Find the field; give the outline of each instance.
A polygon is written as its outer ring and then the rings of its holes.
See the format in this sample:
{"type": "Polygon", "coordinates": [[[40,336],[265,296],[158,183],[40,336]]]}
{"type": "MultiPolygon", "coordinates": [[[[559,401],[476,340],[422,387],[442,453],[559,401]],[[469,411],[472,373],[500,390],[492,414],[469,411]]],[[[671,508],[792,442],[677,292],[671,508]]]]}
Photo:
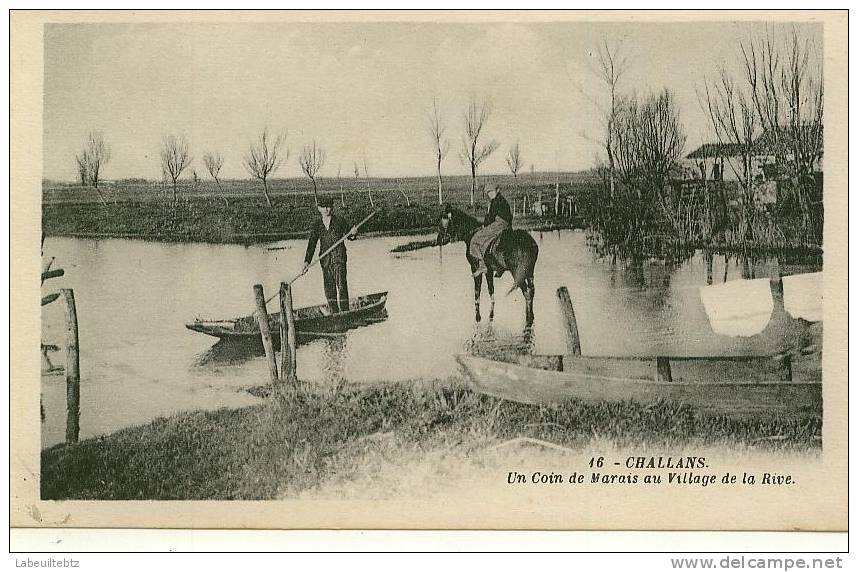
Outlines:
{"type": "MultiPolygon", "coordinates": [[[[177,204],[172,202],[172,189],[168,186],[138,180],[102,185],[101,191],[108,204],[103,205],[97,193],[89,188],[45,182],[43,189],[43,231],[49,236],[106,237],[137,238],[168,241],[196,241],[226,243],[247,243],[301,237],[317,215],[311,182],[305,179],[276,179],[269,184],[274,207],[267,207],[260,182],[252,181],[225,181],[219,186],[212,181],[184,183],[179,187],[177,204]]],[[[439,212],[436,178],[425,177],[394,179],[324,179],[319,194],[332,197],[340,212],[356,222],[374,210],[380,211],[362,230],[366,233],[417,233],[436,229],[439,212]]],[[[519,221],[531,226],[540,224],[544,217],[534,215],[532,205],[541,198],[553,219],[562,219],[571,224],[568,198],[585,191],[594,181],[586,175],[564,173],[556,176],[561,198],[561,217],[553,216],[555,194],[555,175],[538,173],[533,175],[488,177],[484,180],[500,184],[503,193],[515,207],[519,221]],[[526,199],[528,206],[526,216],[521,216],[526,199]]],[[[478,189],[474,209],[470,207],[470,179],[466,177],[449,177],[444,182],[444,199],[481,218],[489,202],[478,189]]]]}

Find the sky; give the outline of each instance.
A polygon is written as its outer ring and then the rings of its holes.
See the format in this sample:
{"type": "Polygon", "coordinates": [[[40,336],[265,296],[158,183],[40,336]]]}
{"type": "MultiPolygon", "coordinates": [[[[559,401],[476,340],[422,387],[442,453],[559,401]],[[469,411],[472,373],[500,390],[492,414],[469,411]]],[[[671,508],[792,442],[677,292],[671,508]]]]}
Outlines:
{"type": "MultiPolygon", "coordinates": [[[[696,90],[723,65],[738,66],[739,41],[764,30],[761,24],[745,23],[552,23],[348,23],[48,24],[44,31],[44,178],[73,181],[76,177],[75,158],[90,130],[101,130],[113,156],[103,172],[105,178],[161,178],[159,150],[165,135],[186,136],[198,175],[207,177],[201,156],[208,150],[224,156],[223,178],[247,178],[241,159],[264,128],[285,134],[290,155],[274,176],[301,176],[297,159],[301,148],[314,140],[328,151],[321,177],[353,176],[353,165],[366,159],[370,176],[417,176],[434,174],[435,166],[427,115],[436,97],[446,124],[451,149],[441,168],[445,174],[467,174],[459,158],[464,108],[471,97],[491,102],[492,112],[483,132],[500,147],[479,169],[484,174],[508,172],[504,158],[509,147],[519,140],[525,171],[582,170],[593,166],[600,152],[600,108],[607,100],[607,92],[594,74],[597,46],[605,40],[618,45],[630,64],[620,91],[643,95],[666,88],[673,91],[687,137],[686,153],[712,138],[707,118],[700,106],[696,90]]],[[[821,25],[804,25],[801,31],[822,46],[821,25]]]]}

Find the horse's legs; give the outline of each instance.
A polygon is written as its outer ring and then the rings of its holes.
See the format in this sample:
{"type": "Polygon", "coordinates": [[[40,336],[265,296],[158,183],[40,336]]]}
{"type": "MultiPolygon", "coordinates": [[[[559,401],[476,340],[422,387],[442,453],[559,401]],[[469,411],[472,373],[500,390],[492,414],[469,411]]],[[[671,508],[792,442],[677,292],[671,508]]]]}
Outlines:
{"type": "Polygon", "coordinates": [[[528,326],[533,324],[534,319],[533,306],[533,301],[535,294],[535,286],[533,278],[531,277],[526,279],[524,284],[522,285],[521,289],[524,295],[526,302],[526,323],[528,326]]]}
{"type": "Polygon", "coordinates": [[[494,317],[495,303],[494,277],[491,271],[486,273],[486,280],[488,292],[490,296],[491,300],[490,313],[489,320],[492,321],[494,317]]]}
{"type": "Polygon", "coordinates": [[[474,277],[474,292],[475,314],[475,322],[481,322],[480,305],[480,298],[482,282],[482,274],[478,274],[478,275],[474,277]]]}

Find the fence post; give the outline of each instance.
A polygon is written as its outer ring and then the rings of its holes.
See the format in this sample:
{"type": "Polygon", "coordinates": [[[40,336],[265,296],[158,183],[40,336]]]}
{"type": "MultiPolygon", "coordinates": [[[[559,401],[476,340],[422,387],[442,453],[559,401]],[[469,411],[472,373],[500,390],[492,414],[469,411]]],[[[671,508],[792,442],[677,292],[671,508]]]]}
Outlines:
{"type": "Polygon", "coordinates": [[[563,286],[557,289],[557,294],[563,315],[566,323],[567,339],[567,347],[570,353],[574,356],[581,356],[580,338],[574,310],[567,287],[563,286]]]}
{"type": "Polygon", "coordinates": [[[283,292],[283,301],[285,308],[287,323],[287,334],[290,368],[288,372],[288,379],[291,383],[297,381],[297,344],[291,284],[281,284],[281,289],[283,292]]]}
{"type": "Polygon", "coordinates": [[[79,336],[74,293],[72,289],[61,289],[66,304],[67,346],[66,381],[67,403],[66,443],[75,443],[79,441],[80,413],[80,375],[79,352],[79,336]]]}
{"type": "Polygon", "coordinates": [[[661,382],[672,382],[672,375],[669,358],[665,357],[656,357],[656,381],[661,382]]]}
{"type": "Polygon", "coordinates": [[[263,287],[259,283],[254,286],[254,291],[257,309],[256,314],[263,345],[268,363],[270,376],[272,383],[278,382],[278,374],[276,360],[273,349],[268,316],[263,287]]]}

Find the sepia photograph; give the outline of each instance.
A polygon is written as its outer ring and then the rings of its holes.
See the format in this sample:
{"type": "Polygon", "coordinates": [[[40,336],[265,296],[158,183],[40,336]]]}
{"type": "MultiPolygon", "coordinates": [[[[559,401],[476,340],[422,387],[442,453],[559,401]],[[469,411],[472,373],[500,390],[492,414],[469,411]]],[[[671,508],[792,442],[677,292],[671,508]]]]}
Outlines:
{"type": "Polygon", "coordinates": [[[318,528],[846,530],[846,12],[587,12],[262,12],[12,12],[12,179],[22,184],[13,205],[12,271],[22,297],[13,299],[13,332],[30,332],[13,343],[12,520],[14,526],[318,528]],[[35,275],[40,274],[40,306],[32,305],[35,275]]]}

